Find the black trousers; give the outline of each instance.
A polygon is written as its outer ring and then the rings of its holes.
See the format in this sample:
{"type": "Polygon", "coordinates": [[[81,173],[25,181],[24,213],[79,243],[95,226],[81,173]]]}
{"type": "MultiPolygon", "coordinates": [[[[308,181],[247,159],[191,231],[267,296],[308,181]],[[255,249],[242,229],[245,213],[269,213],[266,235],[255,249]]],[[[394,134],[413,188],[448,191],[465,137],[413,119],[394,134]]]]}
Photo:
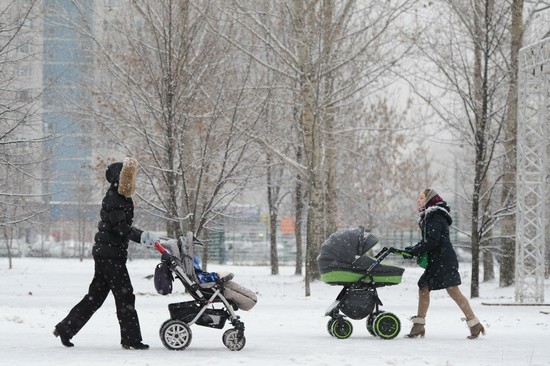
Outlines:
{"type": "Polygon", "coordinates": [[[114,297],[117,311],[117,316],[120,327],[121,343],[128,344],[138,342],[142,340],[138,316],[135,307],[135,297],[126,264],[126,259],[121,259],[94,257],[95,268],[94,275],[88,291],[81,301],[74,306],[66,317],[59,323],[55,326],[58,332],[65,335],[70,338],[76,335],[98,309],[102,306],[110,291],[112,292],[114,297]]]}

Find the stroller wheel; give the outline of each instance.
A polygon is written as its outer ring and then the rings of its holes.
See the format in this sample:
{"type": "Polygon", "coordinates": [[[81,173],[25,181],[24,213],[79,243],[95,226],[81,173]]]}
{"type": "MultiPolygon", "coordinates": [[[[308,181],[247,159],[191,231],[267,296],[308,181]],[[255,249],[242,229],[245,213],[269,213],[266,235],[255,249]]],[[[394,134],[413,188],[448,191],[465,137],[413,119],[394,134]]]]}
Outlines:
{"type": "Polygon", "coordinates": [[[166,348],[170,350],[176,350],[181,351],[188,347],[192,339],[192,333],[190,327],[184,322],[180,320],[167,320],[161,327],[159,333],[161,341],[166,348]]]}
{"type": "Polygon", "coordinates": [[[373,330],[380,338],[385,339],[393,339],[399,334],[400,330],[400,322],[397,316],[391,313],[387,312],[382,312],[375,317],[373,323],[373,330]]]}
{"type": "Polygon", "coordinates": [[[343,318],[339,318],[334,320],[333,321],[331,329],[332,330],[331,334],[335,337],[340,339],[344,339],[349,338],[352,333],[353,329],[352,323],[348,320],[343,318]]]}
{"type": "Polygon", "coordinates": [[[373,314],[369,314],[366,319],[366,327],[368,332],[373,336],[377,336],[376,332],[374,330],[373,324],[376,314],[372,313],[373,314]]]}
{"type": "Polygon", "coordinates": [[[246,339],[243,333],[239,340],[239,334],[238,330],[234,329],[230,329],[226,331],[225,331],[222,337],[222,341],[223,343],[229,350],[234,351],[239,351],[244,347],[246,343],[246,339]]]}

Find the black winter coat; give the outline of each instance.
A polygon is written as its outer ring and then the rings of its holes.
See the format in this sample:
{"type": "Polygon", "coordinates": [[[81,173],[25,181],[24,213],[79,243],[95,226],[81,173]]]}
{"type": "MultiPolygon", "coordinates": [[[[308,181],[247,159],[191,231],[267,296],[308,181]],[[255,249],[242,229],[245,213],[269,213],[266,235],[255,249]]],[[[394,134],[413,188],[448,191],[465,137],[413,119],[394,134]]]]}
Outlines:
{"type": "Polygon", "coordinates": [[[428,253],[428,265],[418,282],[418,286],[422,288],[426,286],[431,290],[438,290],[461,285],[461,279],[458,271],[459,267],[457,256],[450,240],[449,227],[452,223],[452,219],[450,215],[450,209],[445,201],[439,203],[426,209],[422,214],[419,224],[422,235],[422,240],[412,248],[411,253],[415,256],[419,256],[426,252],[428,253]]]}
{"type": "Polygon", "coordinates": [[[126,197],[118,193],[116,185],[112,185],[108,190],[102,202],[102,208],[100,214],[100,221],[98,225],[98,231],[95,236],[95,242],[92,252],[93,256],[126,259],[129,240],[131,240],[139,243],[142,231],[132,226],[134,214],[134,205],[131,197],[126,197]]]}

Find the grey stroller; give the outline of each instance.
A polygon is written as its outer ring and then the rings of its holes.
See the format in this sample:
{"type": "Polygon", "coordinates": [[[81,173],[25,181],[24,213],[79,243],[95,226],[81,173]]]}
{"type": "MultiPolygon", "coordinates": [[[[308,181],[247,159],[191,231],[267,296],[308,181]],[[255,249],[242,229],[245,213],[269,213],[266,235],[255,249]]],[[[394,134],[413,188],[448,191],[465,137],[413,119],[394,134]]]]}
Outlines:
{"type": "Polygon", "coordinates": [[[194,324],[217,329],[223,329],[227,321],[233,326],[222,334],[222,342],[230,351],[239,351],[246,345],[246,339],[244,333],[245,328],[244,324],[236,313],[238,309],[249,310],[256,304],[257,299],[255,293],[231,281],[233,274],[228,274],[224,276],[217,276],[215,281],[201,283],[196,271],[198,270],[194,264],[194,245],[203,245],[194,237],[193,233],[188,233],[185,237],[181,237],[177,240],[170,240],[164,243],[157,242],[155,247],[161,254],[161,261],[155,271],[155,287],[159,293],[165,295],[171,292],[173,276],[179,279],[194,300],[168,304],[170,318],[161,325],[159,333],[161,341],[166,348],[172,350],[185,350],[192,341],[192,332],[190,327],[194,324]]]}

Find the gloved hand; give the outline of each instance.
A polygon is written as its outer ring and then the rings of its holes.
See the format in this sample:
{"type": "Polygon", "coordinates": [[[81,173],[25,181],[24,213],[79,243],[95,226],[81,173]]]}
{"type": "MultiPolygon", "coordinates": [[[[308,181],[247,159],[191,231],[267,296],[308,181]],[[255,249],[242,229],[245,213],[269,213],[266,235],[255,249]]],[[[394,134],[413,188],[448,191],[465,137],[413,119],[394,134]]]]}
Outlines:
{"type": "Polygon", "coordinates": [[[159,236],[155,234],[152,232],[147,231],[143,231],[140,238],[140,243],[148,247],[151,247],[155,245],[155,243],[159,241],[159,236]]]}
{"type": "Polygon", "coordinates": [[[402,255],[404,259],[411,259],[415,256],[411,253],[413,252],[413,247],[411,246],[404,248],[403,252],[402,250],[402,255]]]}

